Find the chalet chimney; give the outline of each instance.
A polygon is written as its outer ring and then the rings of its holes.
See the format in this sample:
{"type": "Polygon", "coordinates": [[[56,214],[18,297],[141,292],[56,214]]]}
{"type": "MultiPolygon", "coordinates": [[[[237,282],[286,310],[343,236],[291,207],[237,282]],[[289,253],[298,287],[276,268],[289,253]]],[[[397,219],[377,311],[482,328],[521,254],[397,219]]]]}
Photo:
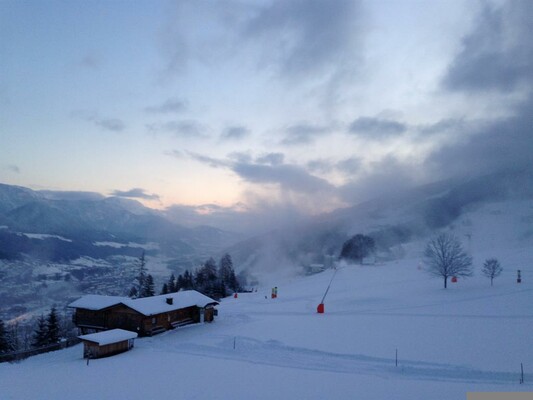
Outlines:
{"type": "Polygon", "coordinates": [[[173,303],[173,299],[172,297],[168,297],[167,299],[166,297],[166,303],[170,305],[174,304],[173,303]]]}

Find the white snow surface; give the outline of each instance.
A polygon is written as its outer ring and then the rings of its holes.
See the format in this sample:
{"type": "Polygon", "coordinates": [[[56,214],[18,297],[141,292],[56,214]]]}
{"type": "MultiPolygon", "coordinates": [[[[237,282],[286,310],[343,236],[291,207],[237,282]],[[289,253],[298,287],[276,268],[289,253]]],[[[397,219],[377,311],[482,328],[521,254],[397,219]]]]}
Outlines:
{"type": "Polygon", "coordinates": [[[49,234],[43,234],[27,233],[23,233],[21,234],[31,239],[35,239],[44,240],[49,238],[53,238],[64,241],[68,242],[72,242],[73,241],[62,236],[49,234]]]}
{"type": "Polygon", "coordinates": [[[467,392],[533,392],[533,348],[531,344],[533,328],[533,253],[530,248],[514,249],[497,253],[504,270],[491,287],[489,280],[480,273],[482,258],[477,256],[475,275],[443,289],[442,281],[419,269],[420,259],[416,258],[374,266],[346,266],[338,269],[325,301],[325,314],[317,314],[316,309],[332,277],[333,269],[305,278],[277,282],[278,299],[271,299],[269,288],[253,293],[242,293],[236,298],[225,298],[218,307],[219,315],[213,323],[191,325],[148,338],[137,339],[135,348],[128,352],[86,363],[81,345],[31,358],[14,364],[0,363],[1,399],[134,399],[161,398],[184,399],[400,399],[428,399],[465,400],[467,392]],[[525,371],[525,384],[519,384],[521,362],[525,371]],[[519,266],[522,271],[522,284],[516,283],[516,270],[519,266]],[[394,362],[398,351],[398,367],[394,362]]]}
{"type": "Polygon", "coordinates": [[[189,307],[196,306],[202,308],[211,303],[216,301],[194,290],[187,290],[174,293],[156,296],[134,299],[126,297],[98,295],[86,295],[71,303],[68,307],[75,308],[82,308],[92,310],[100,310],[121,303],[147,316],[189,307]],[[172,305],[167,303],[168,297],[173,299],[172,305]]]}
{"type": "Polygon", "coordinates": [[[102,247],[106,246],[107,247],[120,248],[127,247],[136,248],[140,248],[146,250],[159,250],[160,248],[159,244],[155,243],[156,242],[151,242],[143,244],[132,242],[127,243],[127,244],[115,242],[105,241],[101,241],[99,242],[94,242],[93,245],[102,247]]]}
{"type": "Polygon", "coordinates": [[[138,334],[137,333],[121,329],[114,329],[110,330],[101,332],[78,336],[80,339],[96,343],[102,346],[123,341],[137,338],[138,334]]]}
{"type": "Polygon", "coordinates": [[[97,295],[85,295],[79,299],[69,304],[68,307],[75,308],[81,308],[91,310],[101,310],[112,306],[120,303],[124,303],[131,300],[130,298],[126,297],[115,296],[97,295]]]}

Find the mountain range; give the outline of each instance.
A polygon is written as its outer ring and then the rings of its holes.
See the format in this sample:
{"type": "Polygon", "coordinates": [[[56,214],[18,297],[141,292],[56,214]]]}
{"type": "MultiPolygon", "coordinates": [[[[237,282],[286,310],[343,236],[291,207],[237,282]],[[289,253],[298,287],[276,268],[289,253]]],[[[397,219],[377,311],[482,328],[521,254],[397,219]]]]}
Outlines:
{"type": "Polygon", "coordinates": [[[64,262],[84,256],[96,258],[104,258],[111,255],[126,255],[139,256],[142,247],[148,253],[170,258],[197,257],[216,255],[224,248],[240,239],[240,235],[205,226],[192,228],[181,226],[168,220],[160,212],[145,207],[137,201],[115,197],[99,197],[92,194],[74,196],[71,192],[34,191],[23,187],[0,184],[0,258],[15,259],[24,254],[46,261],[64,262]]]}

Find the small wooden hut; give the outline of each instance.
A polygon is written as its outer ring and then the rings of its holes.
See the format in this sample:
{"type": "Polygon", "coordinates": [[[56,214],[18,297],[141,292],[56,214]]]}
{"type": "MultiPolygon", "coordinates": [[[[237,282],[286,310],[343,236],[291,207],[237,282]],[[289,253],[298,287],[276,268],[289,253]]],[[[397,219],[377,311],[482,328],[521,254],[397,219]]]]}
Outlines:
{"type": "Polygon", "coordinates": [[[79,336],[84,345],[84,358],[90,358],[92,359],[110,356],[130,350],[134,345],[134,340],[138,335],[137,333],[120,329],[114,329],[106,331],[79,336]]]}

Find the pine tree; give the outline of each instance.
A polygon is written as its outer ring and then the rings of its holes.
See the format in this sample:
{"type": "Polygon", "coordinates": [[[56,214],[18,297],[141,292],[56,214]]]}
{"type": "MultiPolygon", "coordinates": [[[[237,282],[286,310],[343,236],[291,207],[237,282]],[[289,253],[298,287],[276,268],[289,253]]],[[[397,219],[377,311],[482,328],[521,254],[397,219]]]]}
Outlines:
{"type": "Polygon", "coordinates": [[[209,258],[200,269],[196,272],[195,277],[196,290],[197,290],[208,296],[213,296],[217,291],[217,269],[215,260],[213,258],[209,258]]]}
{"type": "Polygon", "coordinates": [[[137,287],[133,286],[132,287],[129,292],[128,297],[133,298],[137,298],[139,294],[138,291],[137,287]]]}
{"type": "Polygon", "coordinates": [[[172,273],[167,284],[168,293],[173,293],[177,291],[176,288],[176,279],[174,274],[172,273]]]}
{"type": "Polygon", "coordinates": [[[235,292],[237,292],[242,289],[241,288],[237,278],[234,271],[233,270],[230,272],[230,276],[229,281],[227,284],[230,289],[235,292]]]}
{"type": "Polygon", "coordinates": [[[47,318],[47,335],[48,343],[51,344],[58,343],[60,338],[60,324],[56,309],[53,306],[47,318]]]}
{"type": "Polygon", "coordinates": [[[48,341],[47,322],[44,316],[42,314],[37,321],[37,327],[34,332],[32,346],[36,348],[45,347],[50,343],[48,341]]]}
{"type": "Polygon", "coordinates": [[[219,277],[219,280],[223,283],[225,287],[235,292],[241,290],[241,288],[237,278],[236,277],[235,272],[233,268],[233,263],[230,254],[225,254],[220,261],[220,265],[218,273],[219,277]]]}
{"type": "Polygon", "coordinates": [[[195,288],[192,274],[187,270],[186,270],[183,276],[183,284],[182,288],[185,290],[190,290],[195,288]]]}
{"type": "Polygon", "coordinates": [[[175,290],[176,292],[180,291],[180,290],[185,288],[185,281],[184,277],[180,274],[177,279],[175,285],[175,290]]]}
{"type": "Polygon", "coordinates": [[[135,277],[135,281],[129,293],[129,297],[133,298],[140,297],[147,297],[142,295],[143,294],[143,290],[146,286],[147,271],[146,264],[145,255],[144,250],[138,260],[139,274],[135,277]]]}
{"type": "Polygon", "coordinates": [[[226,254],[221,258],[220,262],[219,271],[219,279],[225,283],[226,285],[229,281],[231,272],[233,269],[233,263],[230,254],[226,254]]]}
{"type": "Polygon", "coordinates": [[[3,320],[0,319],[0,353],[5,353],[11,351],[12,351],[12,347],[10,342],[11,342],[7,331],[5,326],[3,320]]]}
{"type": "Polygon", "coordinates": [[[169,291],[167,283],[164,283],[162,287],[161,294],[161,295],[168,294],[169,292],[169,291]]]}
{"type": "Polygon", "coordinates": [[[152,275],[148,274],[144,280],[144,284],[141,290],[141,293],[139,297],[150,297],[155,295],[154,281],[152,275]]]}

